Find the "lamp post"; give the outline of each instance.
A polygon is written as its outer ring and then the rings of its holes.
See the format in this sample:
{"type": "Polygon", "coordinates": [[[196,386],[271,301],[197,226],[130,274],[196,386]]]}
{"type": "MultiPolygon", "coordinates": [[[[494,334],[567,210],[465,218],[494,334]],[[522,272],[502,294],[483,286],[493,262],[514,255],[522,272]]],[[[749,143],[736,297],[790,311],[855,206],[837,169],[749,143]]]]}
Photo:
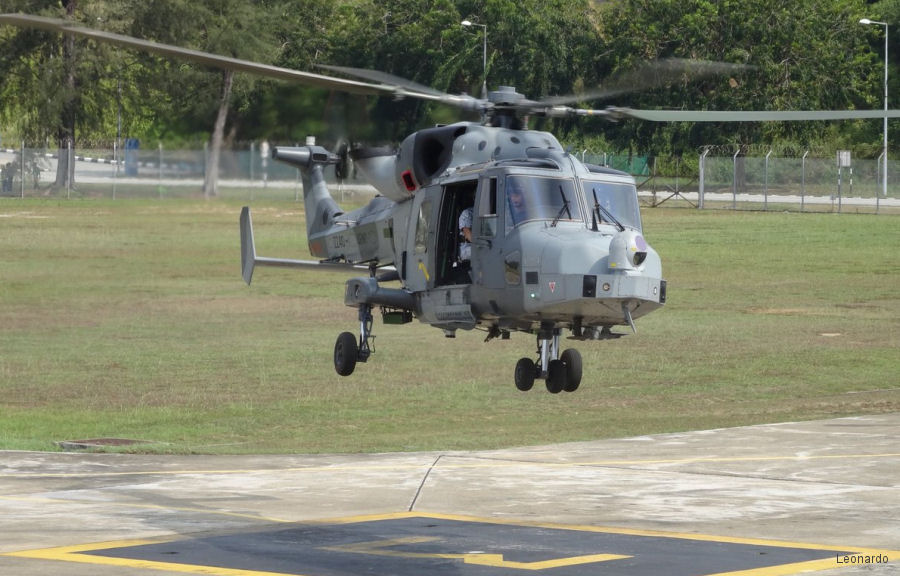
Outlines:
{"type": "Polygon", "coordinates": [[[483,28],[483,77],[482,98],[487,99],[486,67],[487,57],[487,28],[486,24],[480,24],[474,23],[468,20],[461,21],[461,26],[468,27],[477,26],[483,28]]]}
{"type": "MultiPolygon", "coordinates": [[[[885,32],[884,74],[884,109],[886,113],[888,109],[888,24],[885,22],[874,21],[863,17],[858,23],[865,25],[879,25],[884,26],[885,32]]],[[[885,114],[883,128],[883,188],[882,193],[883,197],[887,197],[888,163],[888,118],[885,114]]]]}

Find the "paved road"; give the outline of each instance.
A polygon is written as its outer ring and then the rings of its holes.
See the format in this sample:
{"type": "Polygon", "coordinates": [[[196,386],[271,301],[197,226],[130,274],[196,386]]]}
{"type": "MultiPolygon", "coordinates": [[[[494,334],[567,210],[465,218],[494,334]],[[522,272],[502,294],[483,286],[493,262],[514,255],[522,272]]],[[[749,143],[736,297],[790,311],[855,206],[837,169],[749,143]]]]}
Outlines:
{"type": "Polygon", "coordinates": [[[208,456],[152,456],[67,453],[0,452],[0,573],[7,575],[145,575],[162,573],[335,575],[340,574],[520,574],[550,570],[555,575],[604,574],[713,574],[732,573],[767,575],[829,569],[839,575],[883,575],[900,573],[900,414],[804,422],[493,451],[362,455],[208,456]]]}

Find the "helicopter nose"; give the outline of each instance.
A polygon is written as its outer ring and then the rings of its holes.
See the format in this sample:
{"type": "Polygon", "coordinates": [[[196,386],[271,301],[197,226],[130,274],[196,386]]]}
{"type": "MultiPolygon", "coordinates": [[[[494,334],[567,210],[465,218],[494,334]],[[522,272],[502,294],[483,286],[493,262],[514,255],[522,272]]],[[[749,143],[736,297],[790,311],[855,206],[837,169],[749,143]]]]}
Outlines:
{"type": "Polygon", "coordinates": [[[665,303],[665,287],[659,257],[638,231],[625,230],[611,237],[586,234],[577,239],[559,237],[545,242],[539,261],[524,259],[525,309],[546,318],[558,314],[569,314],[580,317],[585,326],[630,325],[632,320],[641,316],[665,303]]]}

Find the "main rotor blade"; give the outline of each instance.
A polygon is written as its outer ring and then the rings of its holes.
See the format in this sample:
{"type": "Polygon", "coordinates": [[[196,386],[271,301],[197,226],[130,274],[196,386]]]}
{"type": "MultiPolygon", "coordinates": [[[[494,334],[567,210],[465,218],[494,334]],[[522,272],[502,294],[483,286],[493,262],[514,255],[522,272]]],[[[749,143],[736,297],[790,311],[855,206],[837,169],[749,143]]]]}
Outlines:
{"type": "Polygon", "coordinates": [[[214,67],[246,72],[272,78],[290,81],[318,87],[343,90],[348,92],[366,94],[392,94],[397,91],[394,87],[338,78],[253,62],[136,38],[80,26],[66,20],[19,14],[0,14],[0,23],[26,28],[35,28],[76,35],[93,39],[97,41],[119,45],[168,56],[174,56],[214,67]]]}
{"type": "Polygon", "coordinates": [[[380,83],[384,86],[394,88],[394,93],[398,98],[409,97],[442,103],[467,110],[482,110],[488,105],[483,101],[467,95],[453,95],[435,89],[382,71],[341,66],[320,64],[319,67],[325,69],[360,78],[380,83]]]}
{"type": "Polygon", "coordinates": [[[609,116],[616,117],[627,117],[656,122],[754,122],[777,121],[816,121],[889,118],[900,118],[900,110],[881,110],[805,111],[796,110],[792,111],[699,111],[677,110],[639,110],[627,108],[613,108],[606,109],[609,116]]]}
{"type": "Polygon", "coordinates": [[[752,67],[744,65],[710,61],[673,58],[668,58],[646,63],[613,79],[605,85],[579,94],[551,97],[540,100],[540,105],[555,106],[606,99],[629,93],[647,90],[663,86],[686,76],[689,81],[720,74],[742,72],[752,67]]]}
{"type": "Polygon", "coordinates": [[[324,69],[341,73],[347,75],[387,85],[391,85],[418,92],[425,94],[430,94],[436,96],[449,96],[448,94],[432,88],[382,71],[333,65],[319,64],[318,67],[324,69]]]}

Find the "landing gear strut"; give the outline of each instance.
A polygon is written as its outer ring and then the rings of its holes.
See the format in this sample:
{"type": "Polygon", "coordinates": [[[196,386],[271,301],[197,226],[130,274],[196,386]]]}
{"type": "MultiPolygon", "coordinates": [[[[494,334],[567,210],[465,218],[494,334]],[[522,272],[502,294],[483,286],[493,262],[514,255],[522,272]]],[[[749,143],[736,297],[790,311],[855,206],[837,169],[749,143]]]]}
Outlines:
{"type": "Polygon", "coordinates": [[[538,334],[538,363],[528,358],[522,358],[517,362],[515,370],[515,383],[517,388],[522,391],[529,391],[533,386],[535,379],[544,379],[548,391],[554,394],[564,391],[573,392],[578,389],[582,376],[582,361],[580,353],[575,349],[566,349],[560,356],[559,349],[559,339],[561,329],[543,330],[538,334]]]}
{"type": "Polygon", "coordinates": [[[344,332],[339,335],[335,344],[334,353],[334,363],[336,372],[340,375],[347,376],[353,373],[357,362],[366,362],[373,351],[369,341],[375,337],[371,333],[373,324],[372,305],[363,304],[359,306],[360,335],[358,341],[355,335],[350,332],[344,332]]]}

